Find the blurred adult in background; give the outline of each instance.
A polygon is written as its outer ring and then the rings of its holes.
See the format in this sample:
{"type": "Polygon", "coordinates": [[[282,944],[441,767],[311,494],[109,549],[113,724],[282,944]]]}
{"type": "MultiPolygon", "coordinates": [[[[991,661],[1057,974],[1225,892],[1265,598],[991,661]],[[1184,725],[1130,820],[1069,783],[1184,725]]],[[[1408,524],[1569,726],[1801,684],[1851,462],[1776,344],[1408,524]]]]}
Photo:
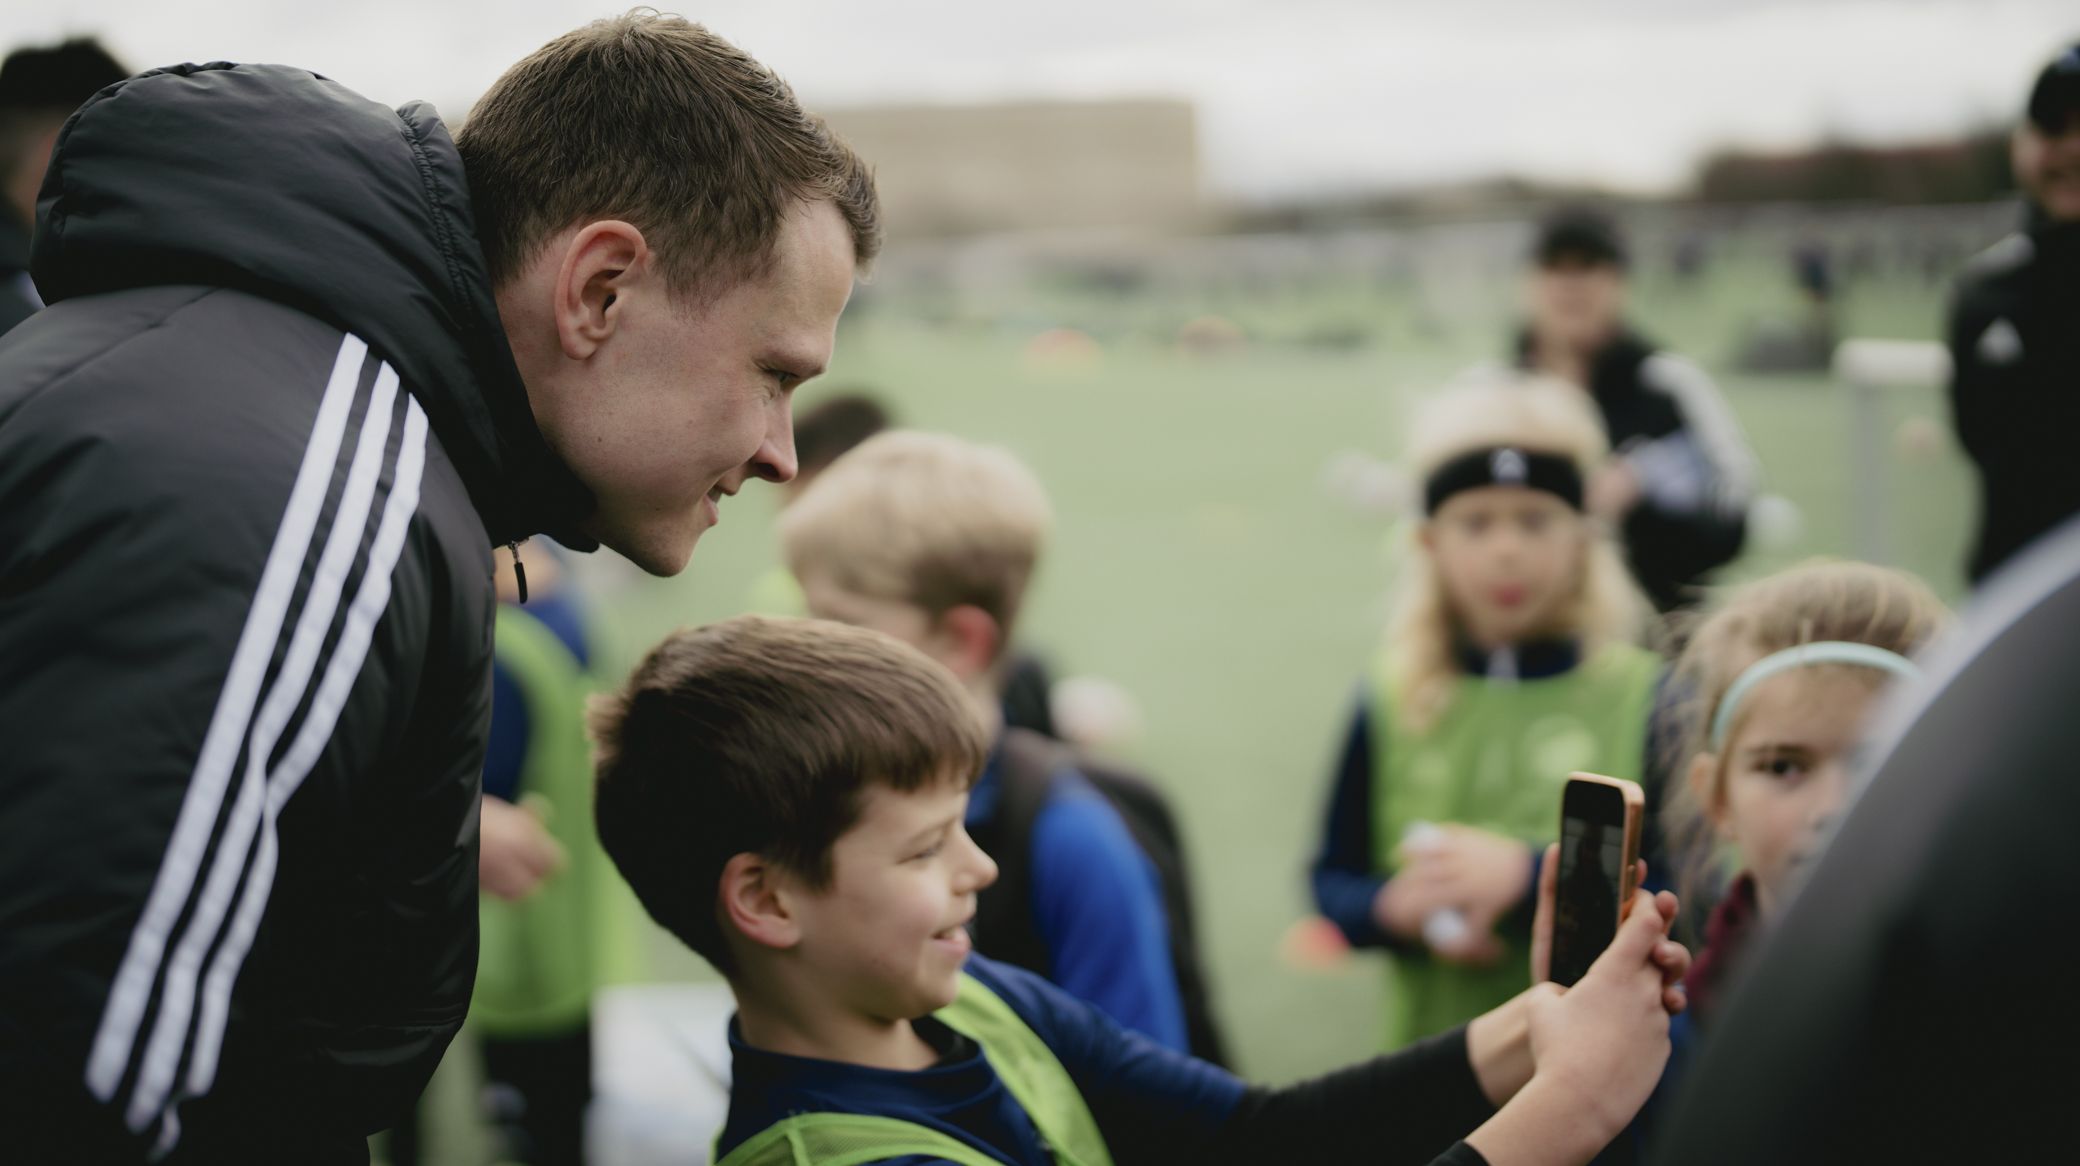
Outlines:
{"type": "Polygon", "coordinates": [[[68,116],[94,93],[127,77],[129,72],[92,38],[76,38],[48,47],[29,47],[16,50],[0,62],[0,186],[4,186],[4,201],[0,201],[0,333],[4,333],[43,305],[29,274],[30,239],[37,195],[59,132],[68,116]]]}
{"type": "Polygon", "coordinates": [[[655,575],[678,574],[728,495],[794,474],[790,393],[831,359],[838,319],[880,236],[871,172],[761,64],[697,25],[639,10],[562,36],[503,74],[454,138],[423,102],[393,110],[302,69],[221,63],[160,69],[99,92],[69,121],[46,178],[31,264],[49,306],[0,339],[0,937],[0,1147],[26,1162],[353,1163],[418,1095],[467,1012],[476,971],[480,792],[491,699],[494,550],[542,532],[577,550],[606,544],[655,575]]]}
{"type": "Polygon", "coordinates": [[[1630,569],[1658,610],[1665,612],[1690,603],[1712,570],[1732,560],[1742,548],[1757,475],[1755,460],[1737,423],[1710,377],[1697,364],[1657,347],[1626,324],[1627,250],[1613,223],[1600,213],[1565,208],[1541,223],[1535,238],[1527,287],[1527,322],[1517,338],[1516,363],[1576,385],[1591,394],[1605,425],[1614,457],[1587,483],[1587,508],[1622,534],[1630,569]]]}
{"type": "Polygon", "coordinates": [[[2059,55],[2038,74],[2023,119],[2012,135],[2011,162],[2026,199],[2024,227],[1972,260],[1958,280],[1946,333],[1953,361],[1952,408],[1960,440],[1978,468],[1982,488],[1980,523],[1967,567],[1971,580],[1982,581],[2018,550],[2080,509],[2080,460],[2074,445],[2080,430],[2080,44],[2059,55]]]}

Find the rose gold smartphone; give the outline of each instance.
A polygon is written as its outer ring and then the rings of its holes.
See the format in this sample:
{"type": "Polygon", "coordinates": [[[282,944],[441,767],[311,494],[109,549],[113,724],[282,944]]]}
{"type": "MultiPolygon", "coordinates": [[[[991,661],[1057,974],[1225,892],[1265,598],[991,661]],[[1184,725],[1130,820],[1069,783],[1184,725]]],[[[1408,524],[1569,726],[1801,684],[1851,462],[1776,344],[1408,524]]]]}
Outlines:
{"type": "Polygon", "coordinates": [[[1563,790],[1559,859],[1550,972],[1553,981],[1565,987],[1577,983],[1612,941],[1632,902],[1645,801],[1642,787],[1631,781],[1583,772],[1572,773],[1563,790]]]}

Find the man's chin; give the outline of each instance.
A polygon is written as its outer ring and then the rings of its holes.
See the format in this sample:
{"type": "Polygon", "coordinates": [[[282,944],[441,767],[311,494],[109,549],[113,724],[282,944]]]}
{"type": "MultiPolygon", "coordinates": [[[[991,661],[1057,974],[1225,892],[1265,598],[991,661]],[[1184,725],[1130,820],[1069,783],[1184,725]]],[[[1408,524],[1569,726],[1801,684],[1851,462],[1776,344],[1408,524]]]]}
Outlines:
{"type": "Polygon", "coordinates": [[[650,575],[662,578],[676,576],[685,570],[703,530],[696,529],[689,532],[673,532],[662,535],[651,532],[605,531],[595,536],[604,544],[650,575]]]}

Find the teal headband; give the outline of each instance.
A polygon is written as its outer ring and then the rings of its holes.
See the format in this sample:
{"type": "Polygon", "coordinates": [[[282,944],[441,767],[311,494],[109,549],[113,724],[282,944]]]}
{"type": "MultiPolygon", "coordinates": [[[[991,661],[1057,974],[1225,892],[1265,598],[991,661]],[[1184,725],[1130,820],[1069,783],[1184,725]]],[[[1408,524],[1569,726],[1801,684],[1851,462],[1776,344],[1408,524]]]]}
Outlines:
{"type": "Polygon", "coordinates": [[[1712,725],[1709,741],[1712,753],[1721,752],[1739,706],[1759,684],[1783,672],[1803,667],[1827,664],[1850,664],[1878,669],[1900,677],[1913,678],[1919,675],[1918,667],[1901,655],[1869,644],[1839,641],[1818,641],[1795,646],[1764,657],[1741,673],[1728,689],[1720,704],[1712,725]]]}

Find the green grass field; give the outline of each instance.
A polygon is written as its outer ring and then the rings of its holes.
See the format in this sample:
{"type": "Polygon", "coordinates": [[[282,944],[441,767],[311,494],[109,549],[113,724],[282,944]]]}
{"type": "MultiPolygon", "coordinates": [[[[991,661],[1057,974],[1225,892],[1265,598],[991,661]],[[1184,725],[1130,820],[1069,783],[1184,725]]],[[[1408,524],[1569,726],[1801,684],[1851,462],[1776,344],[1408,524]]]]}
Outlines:
{"type": "MultiPolygon", "coordinates": [[[[1410,400],[1471,363],[1495,358],[1513,297],[1507,285],[1459,290],[1442,310],[1405,288],[1326,284],[1271,294],[1131,299],[1056,283],[1036,283],[1025,298],[980,309],[874,290],[847,324],[832,375],[803,392],[804,405],[836,385],[869,386],[893,403],[906,423],[1005,444],[1030,461],[1052,490],[1059,525],[1020,634],[1065,673],[1099,674],[1124,684],[1141,702],[1146,731],[1131,753],[1175,795],[1192,849],[1217,1000],[1246,1072],[1272,1082],[1320,1071],[1373,1051],[1379,973],[1365,958],[1339,974],[1288,970],[1276,955],[1280,933],[1309,907],[1304,880],[1332,750],[1354,682],[1375,649],[1388,572],[1390,522],[1331,501],[1320,482],[1324,462],[1343,449],[1393,457],[1410,400]],[[1102,353],[1090,367],[1036,367],[1023,356],[1030,336],[1052,325],[1078,326],[1101,338],[1102,353]],[[1239,352],[1189,357],[1168,339],[1180,322],[1207,311],[1227,314],[1252,338],[1239,352]]],[[[1790,498],[1804,514],[1801,534],[1745,557],[1727,577],[1746,577],[1814,555],[1853,553],[1860,544],[1852,513],[1851,414],[1847,393],[1824,377],[1740,377],[1724,371],[1737,326],[1791,302],[1778,267],[1736,263],[1695,288],[1645,278],[1635,291],[1636,317],[1645,330],[1712,367],[1765,465],[1765,490],[1790,498]]],[[[1884,437],[1895,558],[1954,598],[1973,500],[1969,469],[1949,440],[1941,394],[1933,388],[1891,393],[1884,437]],[[1912,415],[1945,423],[1942,449],[1911,464],[1892,452],[1891,429],[1912,415]]],[[[672,627],[741,612],[753,581],[775,563],[771,492],[754,489],[727,507],[685,576],[672,581],[596,576],[619,664],[672,627]]],[[[1850,286],[1840,310],[1843,334],[1931,339],[1940,330],[1941,288],[1907,280],[1850,286]]],[[[704,976],[699,962],[660,943],[660,974],[704,976]]]]}

